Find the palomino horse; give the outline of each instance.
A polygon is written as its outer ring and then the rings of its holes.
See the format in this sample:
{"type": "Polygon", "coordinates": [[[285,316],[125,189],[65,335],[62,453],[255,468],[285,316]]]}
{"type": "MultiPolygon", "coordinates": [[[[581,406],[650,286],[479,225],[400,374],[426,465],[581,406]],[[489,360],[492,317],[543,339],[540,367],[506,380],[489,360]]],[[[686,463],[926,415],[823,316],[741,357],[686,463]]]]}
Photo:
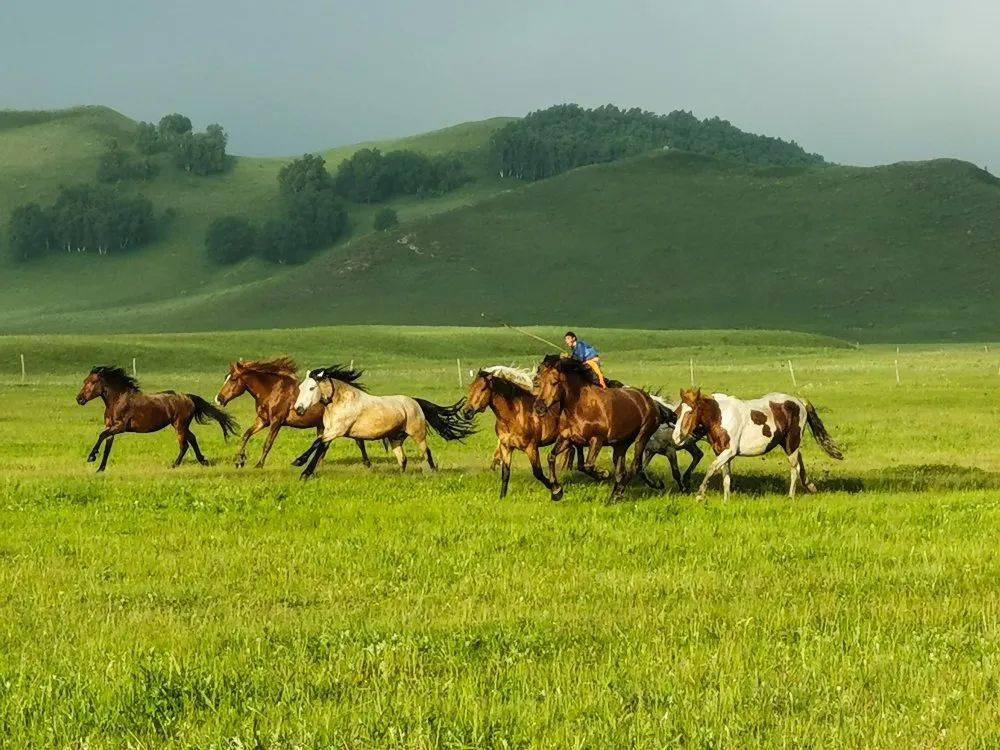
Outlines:
{"type": "Polygon", "coordinates": [[[310,461],[302,473],[303,479],[311,476],[327,451],[331,442],[338,437],[348,437],[361,440],[388,440],[398,461],[401,471],[405,471],[407,460],[402,446],[407,437],[413,437],[430,469],[437,469],[427,442],[427,425],[446,440],[458,440],[475,433],[473,423],[461,414],[464,399],[450,406],[440,406],[425,400],[402,395],[388,396],[371,396],[359,381],[362,372],[336,365],[312,370],[300,385],[294,408],[301,416],[317,402],[324,407],[323,432],[310,449],[293,463],[298,466],[310,461]]]}
{"type": "Polygon", "coordinates": [[[761,456],[780,445],[786,453],[790,466],[789,498],[794,498],[798,481],[812,494],[818,490],[808,479],[800,448],[804,426],[808,425],[814,437],[828,455],[838,460],[843,460],[843,454],[827,432],[814,407],[808,401],[781,393],[770,393],[758,399],[745,401],[720,393],[704,396],[700,390],[681,390],[681,405],[674,433],[675,442],[682,443],[701,430],[705,435],[717,456],[706,472],[698,492],[698,499],[704,499],[710,477],[722,469],[724,498],[729,500],[731,487],[731,463],[736,456],[761,456]]]}
{"type": "Polygon", "coordinates": [[[576,360],[549,354],[538,369],[539,386],[534,409],[539,417],[555,407],[559,413],[558,436],[548,460],[552,499],[559,500],[564,495],[556,474],[556,457],[574,445],[585,444],[590,448],[583,471],[599,477],[595,465],[598,453],[605,444],[612,446],[615,480],[611,495],[612,499],[621,496],[632,479],[638,474],[650,487],[663,490],[663,485],[649,478],[644,471],[643,456],[648,441],[666,417],[661,408],[646,392],[631,387],[601,388],[594,382],[592,370],[576,360]],[[631,445],[635,445],[631,470],[626,469],[626,452],[631,445]]]}
{"type": "Polygon", "coordinates": [[[97,471],[103,471],[107,464],[115,436],[124,432],[145,433],[156,432],[171,424],[177,433],[180,450],[173,467],[180,464],[189,446],[193,449],[198,462],[204,465],[208,463],[202,454],[195,436],[190,427],[192,420],[204,425],[209,418],[218,422],[225,438],[235,433],[239,426],[228,414],[212,405],[199,396],[168,391],[148,395],[140,392],[138,382],[118,366],[96,366],[91,370],[76,398],[81,406],[96,398],[101,398],[105,405],[105,427],[87,458],[88,463],[95,461],[102,441],[105,445],[103,456],[97,471]]]}
{"type": "MultiPolygon", "coordinates": [[[[553,411],[539,417],[534,410],[535,400],[532,372],[498,365],[481,369],[470,386],[464,412],[469,419],[488,408],[492,410],[496,419],[495,426],[498,442],[496,457],[501,466],[500,499],[505,498],[508,490],[512,454],[514,450],[524,451],[531,465],[533,475],[551,491],[551,484],[541,468],[539,448],[555,443],[558,430],[558,415],[553,411]]],[[[578,465],[583,466],[582,448],[578,448],[581,455],[578,465]]],[[[572,464],[572,452],[568,451],[566,455],[572,464]]]]}
{"type": "MultiPolygon", "coordinates": [[[[215,400],[221,407],[248,391],[254,399],[256,408],[256,418],[254,424],[245,431],[235,462],[236,467],[242,467],[247,463],[246,447],[251,437],[265,428],[269,430],[256,468],[263,468],[267,456],[281,428],[288,427],[299,429],[317,428],[317,435],[322,433],[324,407],[317,403],[300,416],[293,410],[299,384],[296,364],[291,358],[282,357],[270,360],[240,361],[231,363],[225,380],[215,400]]],[[[357,440],[363,463],[367,468],[371,466],[364,441],[357,440]]]]}
{"type": "Polygon", "coordinates": [[[690,477],[705,454],[697,445],[697,440],[704,436],[696,432],[683,445],[674,441],[674,429],[677,418],[677,407],[655,394],[650,396],[662,407],[661,411],[667,419],[651,437],[644,452],[643,465],[646,469],[655,455],[664,455],[668,460],[673,478],[681,492],[690,492],[690,477]],[[683,476],[681,476],[677,459],[677,453],[680,449],[689,453],[692,459],[683,476]]]}

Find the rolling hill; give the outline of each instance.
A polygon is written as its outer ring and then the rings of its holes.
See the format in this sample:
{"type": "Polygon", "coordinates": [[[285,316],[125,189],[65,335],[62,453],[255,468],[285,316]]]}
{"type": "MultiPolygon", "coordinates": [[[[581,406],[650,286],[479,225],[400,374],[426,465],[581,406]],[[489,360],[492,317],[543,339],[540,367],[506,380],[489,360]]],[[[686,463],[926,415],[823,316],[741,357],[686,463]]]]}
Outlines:
{"type": "MultiPolygon", "coordinates": [[[[432,200],[393,201],[404,223],[390,233],[369,233],[371,207],[352,208],[353,235],[302,267],[275,267],[255,260],[220,270],[203,260],[202,235],[212,216],[235,211],[267,212],[282,159],[238,159],[231,173],[206,179],[178,173],[163,175],[142,188],[159,208],[177,212],[165,240],[128,257],[64,257],[50,263],[3,268],[0,297],[0,331],[177,331],[360,323],[481,324],[481,312],[523,323],[658,328],[766,328],[807,330],[861,341],[995,339],[1000,316],[996,279],[1000,268],[1000,181],[968,163],[945,159],[868,168],[836,166],[760,167],[662,150],[624,161],[581,168],[532,184],[498,180],[486,174],[458,192],[432,200]]],[[[88,108],[10,127],[0,117],[0,211],[53,190],[59,181],[86,178],[108,133],[127,132],[133,123],[107,109],[88,108]]],[[[481,148],[504,119],[472,123],[379,146],[385,149],[400,144],[430,153],[481,148]]],[[[331,167],[357,146],[325,152],[331,167]]]]}

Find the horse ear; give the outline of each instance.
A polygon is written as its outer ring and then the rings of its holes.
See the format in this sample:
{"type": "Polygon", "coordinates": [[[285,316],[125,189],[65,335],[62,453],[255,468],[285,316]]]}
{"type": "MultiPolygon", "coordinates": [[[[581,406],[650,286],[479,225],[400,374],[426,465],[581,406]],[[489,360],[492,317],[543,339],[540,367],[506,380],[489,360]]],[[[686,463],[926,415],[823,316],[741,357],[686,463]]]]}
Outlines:
{"type": "Polygon", "coordinates": [[[685,399],[685,391],[683,388],[679,389],[679,398],[682,403],[685,399]]]}
{"type": "Polygon", "coordinates": [[[700,385],[695,391],[695,395],[696,399],[700,399],[702,395],[701,389],[700,385]]]}

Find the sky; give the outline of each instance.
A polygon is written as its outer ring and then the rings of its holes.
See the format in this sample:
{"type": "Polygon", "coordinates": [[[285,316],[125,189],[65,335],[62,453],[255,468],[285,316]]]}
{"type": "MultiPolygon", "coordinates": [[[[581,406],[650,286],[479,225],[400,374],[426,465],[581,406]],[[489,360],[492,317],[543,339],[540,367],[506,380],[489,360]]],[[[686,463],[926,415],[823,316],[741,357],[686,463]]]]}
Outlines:
{"type": "Polygon", "coordinates": [[[746,130],[790,139],[834,162],[865,165],[944,156],[966,159],[1000,174],[1000,2],[996,0],[870,0],[738,2],[727,0],[572,2],[506,0],[502,2],[259,0],[6,0],[0,7],[0,108],[41,109],[102,103],[138,120],[155,120],[173,110],[189,115],[197,127],[218,121],[230,134],[230,152],[248,155],[292,155],[364,140],[405,135],[498,115],[519,115],[557,103],[615,104],[661,112],[683,109],[702,117],[717,115],[746,130]]]}

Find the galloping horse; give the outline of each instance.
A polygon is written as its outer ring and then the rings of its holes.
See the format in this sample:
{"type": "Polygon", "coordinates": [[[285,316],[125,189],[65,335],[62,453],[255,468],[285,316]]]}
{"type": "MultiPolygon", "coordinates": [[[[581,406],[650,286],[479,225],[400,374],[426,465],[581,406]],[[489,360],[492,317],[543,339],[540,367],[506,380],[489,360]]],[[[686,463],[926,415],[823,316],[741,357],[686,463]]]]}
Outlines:
{"type": "Polygon", "coordinates": [[[458,440],[475,433],[472,422],[461,414],[464,399],[450,406],[441,406],[425,400],[402,395],[388,396],[371,396],[359,381],[362,372],[338,365],[312,370],[299,386],[295,409],[300,416],[316,403],[323,404],[323,432],[308,450],[293,463],[298,466],[310,461],[302,473],[303,479],[311,476],[333,440],[341,436],[364,440],[389,440],[402,472],[406,469],[407,461],[402,445],[408,436],[417,442],[430,469],[437,469],[427,442],[427,425],[446,440],[458,440]]]}
{"type": "Polygon", "coordinates": [[[698,499],[704,499],[710,478],[721,469],[723,473],[724,500],[729,500],[731,485],[731,461],[738,456],[761,456],[780,445],[786,453],[790,464],[789,498],[794,498],[798,480],[810,494],[818,490],[808,479],[800,450],[802,434],[806,424],[824,451],[834,459],[843,460],[843,455],[826,430],[816,410],[808,401],[781,393],[770,393],[758,399],[745,401],[720,393],[705,396],[699,390],[682,390],[680,410],[674,432],[674,442],[682,443],[699,431],[705,433],[716,457],[706,472],[698,492],[698,499]]]}
{"type": "MultiPolygon", "coordinates": [[[[512,452],[517,449],[525,453],[531,465],[533,475],[551,491],[552,487],[540,465],[539,448],[553,444],[558,434],[558,415],[553,411],[540,416],[534,412],[535,400],[532,374],[528,371],[498,365],[481,369],[470,386],[464,411],[469,420],[489,407],[496,417],[495,428],[498,439],[497,453],[501,467],[500,499],[504,498],[508,491],[512,452]]],[[[581,454],[578,465],[583,466],[582,448],[578,448],[581,454]]],[[[573,452],[566,452],[571,465],[573,452]]]]}
{"type": "Polygon", "coordinates": [[[540,416],[557,406],[559,416],[558,437],[548,459],[552,499],[559,500],[564,495],[556,474],[556,457],[574,445],[585,444],[590,448],[583,471],[599,477],[595,465],[598,453],[605,444],[612,445],[615,480],[611,495],[612,499],[621,496],[632,479],[638,474],[650,487],[663,490],[663,485],[649,478],[644,471],[643,456],[648,441],[667,416],[647,392],[631,387],[601,388],[594,382],[592,371],[576,360],[550,355],[545,357],[538,371],[539,388],[535,404],[536,414],[540,416]],[[626,451],[635,444],[631,470],[626,469],[626,451]]]}
{"type": "MultiPolygon", "coordinates": [[[[291,358],[283,357],[269,360],[241,361],[230,363],[228,374],[215,400],[220,406],[224,406],[247,391],[255,398],[256,418],[254,424],[245,431],[235,461],[237,468],[246,465],[246,446],[253,436],[268,426],[269,430],[256,468],[263,468],[267,456],[281,428],[285,426],[298,429],[316,428],[318,435],[322,433],[324,407],[317,403],[300,416],[293,409],[298,390],[297,366],[291,358]]],[[[367,468],[371,466],[364,441],[357,440],[363,463],[367,468]]]]}
{"type": "Polygon", "coordinates": [[[197,460],[204,466],[208,463],[201,452],[195,436],[190,427],[192,420],[204,425],[209,418],[219,423],[225,438],[236,433],[238,425],[228,414],[212,405],[199,396],[168,391],[147,395],[140,391],[138,382],[119,367],[106,365],[93,367],[75,400],[82,406],[95,398],[101,398],[105,405],[105,427],[87,458],[88,463],[95,461],[102,442],[105,446],[98,472],[104,471],[114,442],[114,436],[124,432],[145,433],[156,432],[171,424],[177,433],[180,450],[173,467],[180,464],[189,446],[193,449],[197,460]]]}
{"type": "Polygon", "coordinates": [[[672,475],[680,491],[689,493],[691,475],[705,454],[697,445],[697,440],[704,436],[696,432],[683,443],[677,443],[674,439],[674,429],[677,419],[677,408],[656,394],[651,394],[651,398],[663,407],[661,411],[667,418],[649,440],[643,456],[643,466],[647,468],[654,455],[664,455],[668,460],[672,475]],[[692,459],[683,476],[681,476],[677,459],[677,453],[680,449],[689,453],[692,459]]]}

